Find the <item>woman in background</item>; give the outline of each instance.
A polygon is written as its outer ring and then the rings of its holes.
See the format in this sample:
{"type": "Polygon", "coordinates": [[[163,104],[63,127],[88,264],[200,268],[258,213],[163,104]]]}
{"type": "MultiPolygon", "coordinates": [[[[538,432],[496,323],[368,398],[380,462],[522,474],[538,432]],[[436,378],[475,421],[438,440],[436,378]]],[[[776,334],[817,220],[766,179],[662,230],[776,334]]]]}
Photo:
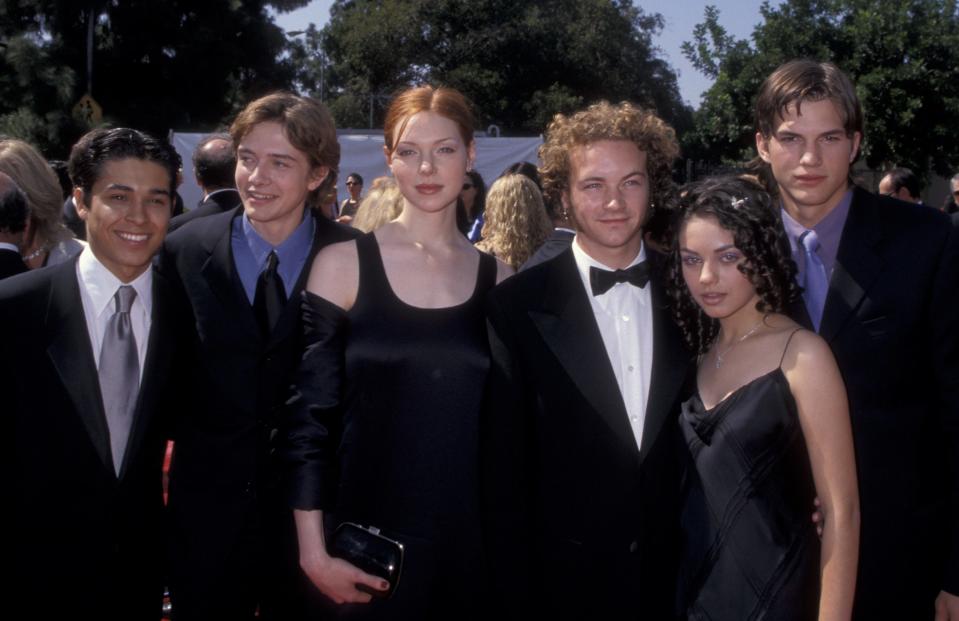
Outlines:
{"type": "Polygon", "coordinates": [[[509,174],[496,180],[490,188],[486,198],[485,221],[482,232],[482,240],[475,245],[478,249],[492,254],[515,269],[523,264],[549,236],[552,231],[552,224],[546,212],[541,192],[531,179],[521,174],[509,174]]]}
{"type": "Polygon", "coordinates": [[[83,243],[75,239],[70,231],[63,224],[63,200],[60,185],[56,175],[38,151],[27,143],[16,139],[1,139],[0,144],[0,171],[11,177],[27,196],[29,215],[21,253],[25,264],[32,269],[63,262],[78,254],[83,248],[83,243]]]}

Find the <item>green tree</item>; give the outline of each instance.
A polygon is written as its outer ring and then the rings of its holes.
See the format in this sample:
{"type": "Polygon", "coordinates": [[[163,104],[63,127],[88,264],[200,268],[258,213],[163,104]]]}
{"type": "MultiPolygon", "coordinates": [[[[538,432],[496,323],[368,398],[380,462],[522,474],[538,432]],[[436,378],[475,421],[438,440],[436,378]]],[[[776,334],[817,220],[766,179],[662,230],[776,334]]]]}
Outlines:
{"type": "Polygon", "coordinates": [[[385,106],[393,92],[415,83],[445,84],[462,90],[476,105],[482,126],[497,124],[505,131],[517,133],[540,133],[555,112],[569,112],[597,99],[630,100],[655,109],[680,130],[691,123],[691,112],[680,100],[675,73],[659,55],[652,38],[663,28],[659,14],[648,14],[628,0],[543,0],[536,2],[513,2],[502,0],[337,0],[332,7],[330,23],[323,30],[322,47],[331,62],[326,74],[331,106],[340,126],[369,125],[369,111],[373,109],[373,125],[380,125],[385,106]]]}
{"type": "Polygon", "coordinates": [[[762,22],[754,29],[751,42],[732,38],[719,23],[719,13],[713,6],[706,9],[703,22],[696,27],[692,41],[684,44],[684,53],[698,69],[715,80],[694,116],[695,129],[685,136],[686,151],[696,157],[716,161],[743,161],[754,156],[753,102],[763,80],[780,64],[795,57],[834,62],[854,80],[864,109],[866,128],[863,152],[867,165],[876,169],[900,164],[922,172],[932,170],[941,175],[950,175],[959,164],[959,144],[954,133],[959,124],[959,16],[956,0],[794,0],[774,7],[767,1],[761,7],[762,22]]]}
{"type": "Polygon", "coordinates": [[[162,135],[171,130],[200,130],[219,126],[252,97],[277,88],[289,88],[294,73],[288,60],[279,59],[287,40],[266,7],[285,12],[306,4],[308,0],[125,0],[119,3],[102,0],[0,0],[0,131],[35,143],[49,156],[64,157],[70,145],[88,125],[72,115],[74,105],[88,89],[87,52],[88,28],[93,17],[92,97],[103,107],[105,124],[132,126],[162,135]]]}

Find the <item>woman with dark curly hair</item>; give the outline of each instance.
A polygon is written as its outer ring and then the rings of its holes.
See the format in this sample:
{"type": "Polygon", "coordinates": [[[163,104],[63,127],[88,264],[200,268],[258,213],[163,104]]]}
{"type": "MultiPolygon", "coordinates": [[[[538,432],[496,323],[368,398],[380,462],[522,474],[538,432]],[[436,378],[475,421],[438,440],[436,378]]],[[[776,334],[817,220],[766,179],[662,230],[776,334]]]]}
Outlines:
{"type": "Polygon", "coordinates": [[[794,264],[768,195],[751,182],[740,178],[717,178],[689,186],[680,199],[671,267],[674,313],[689,345],[699,354],[696,394],[683,405],[679,424],[690,456],[682,494],[683,552],[679,601],[686,619],[736,620],[745,619],[850,619],[855,584],[859,536],[858,495],[850,421],[844,385],[828,345],[814,333],[803,329],[781,312],[800,294],[794,283],[794,264]],[[808,515],[815,496],[821,499],[825,522],[821,545],[808,515]]]}

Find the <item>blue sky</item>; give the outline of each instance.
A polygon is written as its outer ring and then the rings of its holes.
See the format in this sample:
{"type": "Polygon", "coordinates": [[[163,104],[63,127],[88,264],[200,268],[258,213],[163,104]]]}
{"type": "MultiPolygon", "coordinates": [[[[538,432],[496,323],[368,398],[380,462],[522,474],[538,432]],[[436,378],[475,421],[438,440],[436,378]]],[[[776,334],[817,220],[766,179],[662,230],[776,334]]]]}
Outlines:
{"type": "MultiPolygon", "coordinates": [[[[710,85],[710,81],[691,66],[682,54],[680,47],[683,41],[691,40],[694,26],[702,20],[705,6],[710,3],[720,9],[720,23],[733,35],[739,38],[749,38],[754,27],[760,20],[759,10],[762,0],[644,0],[636,3],[646,11],[663,15],[665,22],[664,29],[655,41],[661,50],[661,56],[666,59],[677,72],[681,96],[691,105],[698,107],[701,95],[710,85]]],[[[277,23],[286,30],[302,30],[311,22],[321,26],[328,21],[332,0],[312,0],[308,6],[293,12],[277,16],[277,23]]]]}

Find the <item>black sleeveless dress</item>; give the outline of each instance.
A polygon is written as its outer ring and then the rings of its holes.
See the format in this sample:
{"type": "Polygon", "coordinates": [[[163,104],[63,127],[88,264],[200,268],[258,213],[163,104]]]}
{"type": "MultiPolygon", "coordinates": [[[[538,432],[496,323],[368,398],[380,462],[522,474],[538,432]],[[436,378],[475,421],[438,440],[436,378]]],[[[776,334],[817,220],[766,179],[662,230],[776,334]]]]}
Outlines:
{"type": "Polygon", "coordinates": [[[775,621],[817,619],[820,586],[819,575],[820,544],[811,520],[815,489],[808,455],[794,399],[780,367],[744,385],[710,410],[705,410],[698,394],[683,404],[680,425],[690,455],[683,485],[682,523],[683,549],[678,601],[682,615],[689,620],[734,621],[766,620],[775,621]]]}
{"type": "Polygon", "coordinates": [[[348,312],[314,295],[305,293],[304,309],[308,346],[297,380],[297,394],[290,403],[291,429],[286,458],[293,466],[293,507],[324,509],[329,529],[346,520],[379,528],[384,535],[404,543],[404,567],[394,595],[390,600],[335,607],[338,617],[370,619],[421,619],[471,617],[479,602],[483,573],[480,556],[478,494],[478,418],[489,361],[483,306],[486,292],[495,285],[496,263],[492,256],[481,254],[474,292],[464,304],[428,310],[403,303],[390,288],[374,234],[358,237],[359,285],[356,301],[348,312]]]}

